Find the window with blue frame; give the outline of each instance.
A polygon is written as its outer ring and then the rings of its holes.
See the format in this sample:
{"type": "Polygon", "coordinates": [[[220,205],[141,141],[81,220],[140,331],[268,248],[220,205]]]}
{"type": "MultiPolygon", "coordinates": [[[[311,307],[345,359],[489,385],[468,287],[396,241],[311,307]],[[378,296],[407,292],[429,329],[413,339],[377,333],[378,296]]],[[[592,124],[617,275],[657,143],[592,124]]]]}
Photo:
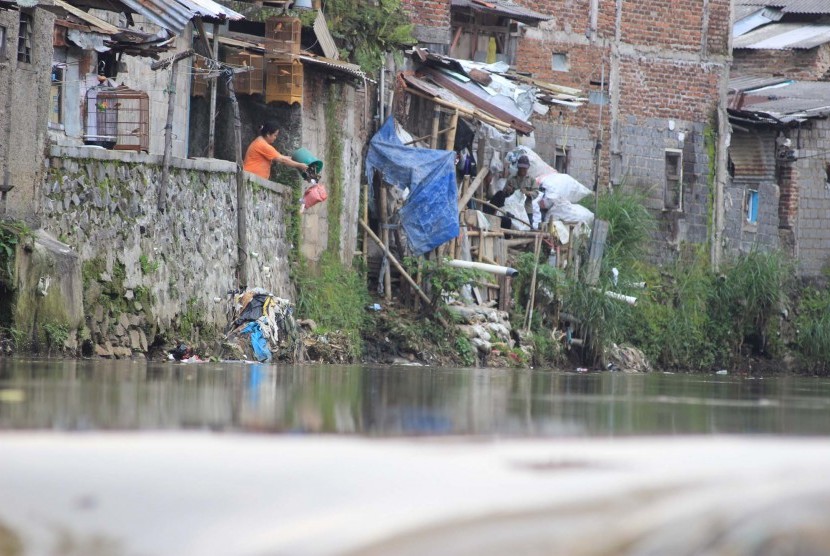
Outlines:
{"type": "Polygon", "coordinates": [[[758,214],[759,195],[757,190],[746,190],[745,207],[745,212],[746,222],[750,224],[757,224],[758,214]]]}

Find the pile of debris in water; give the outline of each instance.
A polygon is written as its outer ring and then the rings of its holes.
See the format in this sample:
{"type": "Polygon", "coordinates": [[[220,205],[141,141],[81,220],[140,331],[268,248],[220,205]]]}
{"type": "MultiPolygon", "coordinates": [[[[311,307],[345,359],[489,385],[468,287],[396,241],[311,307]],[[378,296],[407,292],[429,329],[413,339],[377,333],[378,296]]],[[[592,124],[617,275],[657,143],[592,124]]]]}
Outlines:
{"type": "Polygon", "coordinates": [[[261,288],[254,288],[233,294],[233,319],[228,324],[225,331],[225,340],[222,345],[223,359],[238,359],[265,362],[279,360],[295,362],[301,360],[302,346],[299,328],[293,316],[294,306],[289,300],[281,298],[261,288]]]}

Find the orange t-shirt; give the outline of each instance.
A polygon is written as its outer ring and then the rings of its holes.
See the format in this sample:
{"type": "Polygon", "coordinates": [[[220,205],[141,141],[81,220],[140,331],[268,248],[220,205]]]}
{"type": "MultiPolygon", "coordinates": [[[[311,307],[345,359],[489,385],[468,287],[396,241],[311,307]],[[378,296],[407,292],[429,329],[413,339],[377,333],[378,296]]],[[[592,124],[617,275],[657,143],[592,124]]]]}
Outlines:
{"type": "Polygon", "coordinates": [[[260,135],[248,146],[243,164],[243,169],[259,176],[265,179],[270,179],[271,165],[273,160],[281,154],[260,135]]]}

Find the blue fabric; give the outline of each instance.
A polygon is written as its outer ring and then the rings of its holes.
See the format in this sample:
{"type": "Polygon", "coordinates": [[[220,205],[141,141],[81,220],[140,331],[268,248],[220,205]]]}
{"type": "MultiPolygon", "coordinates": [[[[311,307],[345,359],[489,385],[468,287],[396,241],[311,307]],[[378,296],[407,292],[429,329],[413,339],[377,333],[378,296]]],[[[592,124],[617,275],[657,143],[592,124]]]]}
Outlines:
{"type": "Polygon", "coordinates": [[[370,142],[366,163],[366,175],[371,188],[374,170],[380,171],[384,181],[402,189],[409,188],[409,196],[400,211],[401,224],[406,234],[410,247],[415,255],[421,255],[459,235],[457,200],[458,196],[454,164],[455,153],[451,151],[418,148],[405,146],[396,135],[394,119],[389,117],[370,142]]]}
{"type": "Polygon", "coordinates": [[[242,329],[241,333],[246,334],[250,334],[250,338],[251,344],[254,354],[258,361],[263,362],[271,361],[271,353],[267,345],[267,341],[263,335],[258,322],[253,321],[249,323],[242,329]]]}

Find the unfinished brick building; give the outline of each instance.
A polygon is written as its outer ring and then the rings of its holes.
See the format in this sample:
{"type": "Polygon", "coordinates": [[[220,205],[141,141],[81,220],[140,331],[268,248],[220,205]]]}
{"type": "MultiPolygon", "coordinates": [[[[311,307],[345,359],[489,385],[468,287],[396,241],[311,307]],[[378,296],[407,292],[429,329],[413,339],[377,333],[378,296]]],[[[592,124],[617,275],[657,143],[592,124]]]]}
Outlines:
{"type": "Polygon", "coordinates": [[[534,118],[536,151],[552,165],[585,183],[601,188],[620,185],[641,192],[660,223],[652,251],[656,261],[669,260],[682,242],[705,243],[713,231],[717,246],[723,216],[711,207],[721,204],[716,183],[725,179],[724,164],[716,164],[719,139],[727,134],[718,132],[718,100],[725,100],[729,69],[731,12],[729,0],[651,0],[636,2],[621,0],[524,0],[521,7],[550,17],[535,27],[518,23],[512,13],[522,10],[514,3],[467,0],[403,0],[416,26],[416,36],[431,49],[454,56],[481,59],[480,51],[495,46],[498,57],[539,79],[587,91],[591,102],[579,108],[555,107],[545,116],[534,118]],[[459,38],[471,31],[472,47],[459,38]],[[491,18],[470,19],[470,13],[491,18]]]}

